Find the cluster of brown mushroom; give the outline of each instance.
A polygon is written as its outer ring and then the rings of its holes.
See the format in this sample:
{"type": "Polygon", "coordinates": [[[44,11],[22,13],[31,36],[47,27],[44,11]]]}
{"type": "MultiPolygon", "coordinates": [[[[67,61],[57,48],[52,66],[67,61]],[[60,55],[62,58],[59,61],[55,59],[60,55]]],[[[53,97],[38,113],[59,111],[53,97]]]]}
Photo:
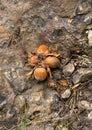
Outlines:
{"type": "Polygon", "coordinates": [[[56,53],[51,53],[51,51],[49,47],[45,45],[40,45],[37,49],[35,53],[30,53],[28,56],[28,64],[32,67],[33,67],[32,71],[27,74],[27,78],[29,78],[33,75],[36,80],[39,81],[44,81],[47,77],[48,73],[49,75],[52,79],[51,68],[58,68],[60,65],[60,61],[58,57],[59,55],[54,54],[56,53]]]}

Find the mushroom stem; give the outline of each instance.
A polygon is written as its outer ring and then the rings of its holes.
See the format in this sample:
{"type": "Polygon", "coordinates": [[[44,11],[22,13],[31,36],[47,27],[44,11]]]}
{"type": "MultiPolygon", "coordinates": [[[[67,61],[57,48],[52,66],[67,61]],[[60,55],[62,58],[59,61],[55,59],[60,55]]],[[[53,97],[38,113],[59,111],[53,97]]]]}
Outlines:
{"type": "Polygon", "coordinates": [[[26,74],[26,79],[29,79],[32,75],[34,71],[34,68],[33,70],[26,74]]]}
{"type": "Polygon", "coordinates": [[[49,74],[50,78],[52,78],[52,74],[50,69],[51,68],[47,67],[47,71],[49,74]]]}

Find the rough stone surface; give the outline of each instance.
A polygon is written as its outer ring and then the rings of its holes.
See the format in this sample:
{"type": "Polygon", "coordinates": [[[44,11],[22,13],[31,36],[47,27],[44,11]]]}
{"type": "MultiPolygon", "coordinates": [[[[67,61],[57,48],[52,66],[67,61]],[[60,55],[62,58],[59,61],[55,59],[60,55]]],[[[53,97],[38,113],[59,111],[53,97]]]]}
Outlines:
{"type": "Polygon", "coordinates": [[[31,0],[1,0],[0,3],[0,130],[15,130],[23,128],[29,130],[60,130],[63,128],[78,130],[91,130],[92,128],[91,118],[92,104],[92,50],[91,46],[92,14],[92,0],[71,0],[73,1],[67,0],[31,0]],[[31,66],[28,66],[27,58],[29,53],[34,53],[41,44],[47,45],[50,49],[51,53],[59,58],[60,62],[60,68],[55,69],[51,69],[52,77],[51,79],[48,73],[47,79],[43,82],[39,82],[34,79],[34,74],[27,80],[26,74],[32,70],[31,66]],[[64,98],[62,98],[62,94],[64,94],[64,98]]]}
{"type": "Polygon", "coordinates": [[[86,81],[90,79],[92,80],[91,78],[92,76],[92,69],[88,68],[83,69],[85,68],[81,68],[79,69],[74,73],[73,78],[73,83],[76,84],[76,83],[86,81]]]}
{"type": "Polygon", "coordinates": [[[70,89],[66,89],[64,93],[61,95],[63,99],[69,98],[71,94],[71,93],[70,89]]]}
{"type": "Polygon", "coordinates": [[[24,97],[21,95],[19,95],[15,97],[14,104],[16,108],[18,111],[23,111],[21,110],[25,109],[26,105],[26,101],[24,97]]]}
{"type": "Polygon", "coordinates": [[[75,68],[73,64],[71,63],[67,64],[65,67],[64,65],[63,72],[65,76],[70,76],[73,72],[75,68]]]}

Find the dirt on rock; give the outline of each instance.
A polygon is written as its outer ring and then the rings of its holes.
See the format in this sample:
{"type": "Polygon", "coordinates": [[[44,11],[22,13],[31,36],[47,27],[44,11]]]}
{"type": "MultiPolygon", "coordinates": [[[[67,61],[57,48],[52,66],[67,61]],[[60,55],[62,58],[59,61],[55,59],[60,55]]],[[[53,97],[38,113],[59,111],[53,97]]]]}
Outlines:
{"type": "MultiPolygon", "coordinates": [[[[0,130],[59,130],[92,130],[92,0],[77,0],[36,0],[32,1],[28,0],[0,0],[0,130]],[[28,78],[26,76],[31,70],[36,69],[28,65],[28,56],[30,53],[35,54],[37,49],[40,45],[45,45],[49,47],[51,52],[50,56],[56,56],[60,62],[60,66],[57,68],[51,68],[52,77],[50,77],[48,73],[46,80],[40,82],[35,79],[33,73],[32,77],[28,78]]],[[[37,56],[43,61],[45,56],[37,56]]],[[[48,68],[46,71],[48,72],[48,68]]]]}

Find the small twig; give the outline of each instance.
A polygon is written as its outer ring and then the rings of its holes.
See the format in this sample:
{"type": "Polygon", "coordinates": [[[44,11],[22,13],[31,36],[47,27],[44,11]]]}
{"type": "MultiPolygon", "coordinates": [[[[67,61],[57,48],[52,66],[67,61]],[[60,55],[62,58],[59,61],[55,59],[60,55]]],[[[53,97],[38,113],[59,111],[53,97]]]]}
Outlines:
{"type": "Polygon", "coordinates": [[[78,83],[76,84],[73,86],[72,86],[71,90],[73,90],[80,86],[81,84],[82,83],[78,83]]]}

